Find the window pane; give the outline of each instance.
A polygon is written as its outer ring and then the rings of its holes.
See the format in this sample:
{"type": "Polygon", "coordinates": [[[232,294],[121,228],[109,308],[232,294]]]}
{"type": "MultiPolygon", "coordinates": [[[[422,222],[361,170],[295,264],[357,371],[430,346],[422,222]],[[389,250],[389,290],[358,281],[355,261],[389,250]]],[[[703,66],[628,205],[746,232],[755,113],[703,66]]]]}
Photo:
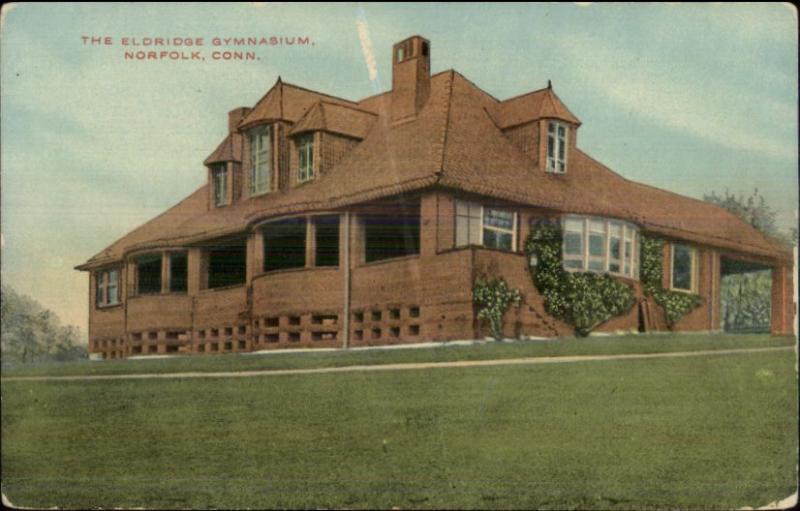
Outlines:
{"type": "Polygon", "coordinates": [[[512,234],[498,231],[491,229],[484,229],[484,236],[483,243],[486,247],[504,250],[512,250],[512,234]]]}
{"type": "Polygon", "coordinates": [[[243,284],[246,279],[246,240],[236,240],[227,242],[223,244],[219,244],[208,250],[208,288],[215,288],[243,284]]]}
{"type": "Polygon", "coordinates": [[[548,136],[548,157],[552,159],[555,158],[555,140],[553,135],[552,134],[548,136]]]}
{"type": "Polygon", "coordinates": [[[589,269],[591,270],[600,271],[604,271],[605,269],[603,260],[599,259],[590,259],[588,265],[589,269]]]}
{"type": "Polygon", "coordinates": [[[566,131],[564,126],[560,125],[558,125],[558,133],[559,137],[563,140],[564,136],[565,138],[566,131]]]}
{"type": "Polygon", "coordinates": [[[621,239],[613,237],[610,240],[610,257],[613,259],[621,259],[621,239]]]}
{"type": "Polygon", "coordinates": [[[691,290],[692,286],[692,252],[689,247],[682,245],[673,245],[673,252],[672,285],[675,289],[691,290]]]}
{"type": "Polygon", "coordinates": [[[95,276],[96,284],[96,304],[101,305],[106,303],[104,280],[107,274],[106,272],[97,272],[95,276]]]}
{"type": "Polygon", "coordinates": [[[306,261],[305,257],[306,251],[306,218],[294,218],[268,224],[264,228],[263,234],[264,244],[264,271],[268,271],[284,269],[305,267],[306,261]]]}
{"type": "Polygon", "coordinates": [[[486,208],[484,212],[484,226],[489,226],[509,230],[513,230],[513,213],[506,211],[486,208]]]}
{"type": "Polygon", "coordinates": [[[419,254],[420,234],[420,217],[416,215],[398,215],[394,216],[384,215],[368,215],[363,218],[365,233],[365,262],[371,262],[391,258],[419,254]]]}
{"type": "Polygon", "coordinates": [[[186,292],[188,287],[188,262],[187,253],[183,252],[179,253],[174,253],[170,254],[170,292],[178,293],[181,292],[186,292]]]}
{"type": "Polygon", "coordinates": [[[318,217],[314,218],[315,230],[315,241],[316,249],[315,254],[316,266],[338,266],[339,262],[339,216],[333,216],[318,217]]]}
{"type": "Polygon", "coordinates": [[[161,254],[156,255],[146,256],[136,259],[137,269],[137,290],[138,294],[157,293],[161,292],[161,254]]]}
{"type": "Polygon", "coordinates": [[[609,271],[615,273],[620,273],[620,264],[617,262],[610,262],[609,265],[609,271]]]}
{"type": "Polygon", "coordinates": [[[456,216],[456,246],[465,246],[469,244],[469,230],[470,222],[468,217],[462,216],[456,216]]]}
{"type": "Polygon", "coordinates": [[[589,225],[589,227],[590,231],[594,231],[604,233],[605,231],[605,222],[601,221],[594,220],[590,220],[589,225]]]}
{"type": "Polygon", "coordinates": [[[582,233],[568,232],[565,235],[565,243],[564,250],[565,254],[582,255],[582,233]]]}
{"type": "Polygon", "coordinates": [[[599,256],[601,257],[605,255],[605,238],[602,234],[590,233],[589,240],[589,254],[592,256],[599,256]]]}
{"type": "Polygon", "coordinates": [[[567,219],[565,222],[565,230],[569,231],[582,232],[584,223],[582,219],[567,219]]]}
{"type": "Polygon", "coordinates": [[[481,232],[482,223],[481,225],[480,215],[476,218],[470,217],[469,232],[469,244],[476,245],[480,245],[482,241],[481,232]]]}
{"type": "Polygon", "coordinates": [[[564,268],[582,269],[583,265],[582,260],[576,259],[566,259],[564,262],[564,268]]]}

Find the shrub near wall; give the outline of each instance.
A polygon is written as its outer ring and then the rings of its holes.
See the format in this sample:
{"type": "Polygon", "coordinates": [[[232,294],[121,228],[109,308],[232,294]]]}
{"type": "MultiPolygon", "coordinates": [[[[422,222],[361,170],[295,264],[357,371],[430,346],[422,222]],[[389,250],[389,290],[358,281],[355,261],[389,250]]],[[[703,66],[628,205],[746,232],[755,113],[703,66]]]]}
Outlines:
{"type": "Polygon", "coordinates": [[[586,336],[597,326],[614,317],[627,313],[635,303],[635,293],[631,286],[617,280],[606,274],[598,274],[590,272],[569,272],[564,270],[562,262],[562,230],[557,222],[540,221],[535,227],[526,241],[525,245],[528,256],[530,274],[537,289],[544,298],[547,313],[571,325],[578,336],[586,336]],[[535,258],[535,265],[529,263],[535,258]]]}
{"type": "Polygon", "coordinates": [[[663,240],[646,236],[641,237],[640,277],[646,294],[650,295],[664,310],[667,326],[671,329],[687,313],[702,304],[702,298],[696,294],[669,290],[662,287],[663,277],[663,240]]]}

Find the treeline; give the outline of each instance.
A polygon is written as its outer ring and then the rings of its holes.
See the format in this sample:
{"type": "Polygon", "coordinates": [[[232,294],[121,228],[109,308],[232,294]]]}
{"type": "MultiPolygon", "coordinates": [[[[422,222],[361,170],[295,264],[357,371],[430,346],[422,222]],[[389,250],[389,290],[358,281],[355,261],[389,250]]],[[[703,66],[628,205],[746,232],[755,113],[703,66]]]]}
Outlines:
{"type": "Polygon", "coordinates": [[[80,344],[80,331],[76,326],[62,325],[56,314],[40,305],[36,300],[18,293],[10,287],[3,285],[0,289],[0,342],[3,365],[22,363],[75,360],[88,358],[87,346],[80,344]]]}

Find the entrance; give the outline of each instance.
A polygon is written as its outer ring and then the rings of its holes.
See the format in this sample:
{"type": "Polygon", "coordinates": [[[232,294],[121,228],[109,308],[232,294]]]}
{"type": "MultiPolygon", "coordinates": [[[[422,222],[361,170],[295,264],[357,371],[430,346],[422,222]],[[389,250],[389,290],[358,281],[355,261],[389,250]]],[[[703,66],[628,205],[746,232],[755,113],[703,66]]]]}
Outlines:
{"type": "Polygon", "coordinates": [[[771,325],[772,291],[772,271],[770,267],[762,264],[721,256],[720,303],[720,329],[727,333],[769,333],[771,325]]]}

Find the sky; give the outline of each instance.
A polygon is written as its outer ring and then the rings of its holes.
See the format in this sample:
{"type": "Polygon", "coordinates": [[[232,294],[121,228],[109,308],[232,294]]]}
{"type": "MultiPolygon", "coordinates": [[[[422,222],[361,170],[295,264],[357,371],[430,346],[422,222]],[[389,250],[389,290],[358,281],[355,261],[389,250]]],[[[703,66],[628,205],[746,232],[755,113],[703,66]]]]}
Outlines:
{"type": "Polygon", "coordinates": [[[544,87],[550,79],[558,96],[582,122],[577,139],[579,147],[625,177],[698,198],[711,191],[750,194],[756,187],[778,213],[778,226],[785,230],[797,225],[798,179],[798,124],[797,11],[787,4],[356,4],[208,3],[192,4],[4,4],[0,34],[0,193],[3,283],[33,297],[85,333],[88,317],[88,275],[73,268],[201,186],[207,177],[202,162],[225,136],[229,109],[254,105],[277,79],[354,100],[385,90],[391,85],[391,44],[418,33],[431,41],[432,73],[454,68],[494,96],[503,99],[544,87]],[[203,46],[146,49],[200,51],[205,60],[125,60],[125,52],[144,48],[122,45],[122,38],[203,38],[203,46]],[[213,37],[309,37],[310,44],[231,48],[212,46],[213,37]],[[255,51],[256,61],[213,60],[212,51],[255,51]],[[110,37],[112,45],[85,43],[83,37],[110,37]]]}

